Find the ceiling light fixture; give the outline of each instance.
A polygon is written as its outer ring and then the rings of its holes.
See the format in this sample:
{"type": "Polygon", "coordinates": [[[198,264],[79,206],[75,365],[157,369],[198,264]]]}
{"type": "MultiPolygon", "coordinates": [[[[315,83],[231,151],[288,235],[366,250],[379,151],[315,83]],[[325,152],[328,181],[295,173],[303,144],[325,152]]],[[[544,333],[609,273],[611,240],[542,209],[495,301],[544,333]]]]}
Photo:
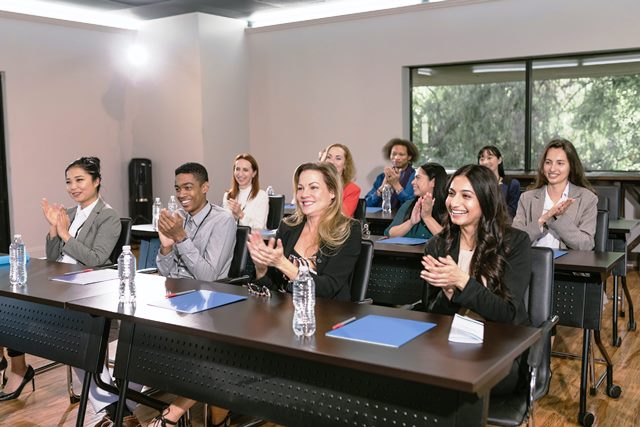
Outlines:
{"type": "Polygon", "coordinates": [[[320,4],[316,4],[309,6],[290,8],[284,8],[279,10],[258,12],[251,15],[248,20],[248,25],[255,28],[260,27],[325,18],[386,9],[402,7],[424,3],[422,0],[355,0],[347,2],[341,1],[327,1],[320,4]]]}
{"type": "Polygon", "coordinates": [[[635,62],[640,62],[640,55],[636,54],[631,54],[629,55],[603,56],[582,59],[582,66],[604,65],[635,62]]]}

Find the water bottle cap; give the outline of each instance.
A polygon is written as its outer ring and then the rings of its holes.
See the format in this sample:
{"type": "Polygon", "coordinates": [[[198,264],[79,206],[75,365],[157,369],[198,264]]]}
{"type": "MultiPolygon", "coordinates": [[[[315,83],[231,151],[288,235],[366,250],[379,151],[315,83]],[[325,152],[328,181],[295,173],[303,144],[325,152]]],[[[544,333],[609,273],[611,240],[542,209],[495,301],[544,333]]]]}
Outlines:
{"type": "Polygon", "coordinates": [[[20,239],[22,238],[21,234],[14,234],[14,237],[13,235],[14,240],[16,239],[20,239]]]}
{"type": "Polygon", "coordinates": [[[160,197],[156,197],[155,200],[155,202],[160,202],[160,197]]]}
{"type": "Polygon", "coordinates": [[[130,251],[131,247],[130,249],[130,245],[125,245],[122,247],[123,251],[123,252],[130,251]]]}

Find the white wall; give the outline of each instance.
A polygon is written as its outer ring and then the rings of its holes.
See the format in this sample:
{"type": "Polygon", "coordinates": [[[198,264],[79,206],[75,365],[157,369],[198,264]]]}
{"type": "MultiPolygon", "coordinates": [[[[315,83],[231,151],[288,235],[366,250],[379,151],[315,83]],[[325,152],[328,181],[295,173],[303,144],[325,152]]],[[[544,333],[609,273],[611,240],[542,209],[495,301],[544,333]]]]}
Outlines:
{"type": "Polygon", "coordinates": [[[249,30],[250,148],[264,164],[279,166],[263,168],[264,182],[273,184],[279,190],[291,194],[291,174],[299,163],[315,159],[320,148],[336,141],[346,143],[353,151],[358,171],[358,182],[366,193],[369,189],[375,175],[384,164],[379,148],[391,137],[402,135],[408,120],[402,113],[408,100],[403,98],[403,67],[408,66],[587,51],[640,47],[640,32],[637,28],[640,2],[633,0],[598,1],[594,0],[501,0],[459,4],[452,2],[428,4],[407,8],[408,12],[324,23],[288,26],[272,29],[249,30]]]}
{"type": "Polygon", "coordinates": [[[209,173],[210,183],[209,201],[221,205],[224,190],[229,188],[232,175],[232,162],[237,154],[249,151],[249,122],[247,81],[248,77],[248,54],[246,44],[245,28],[246,24],[242,21],[209,15],[199,14],[200,47],[202,78],[202,109],[204,136],[204,161],[209,173]]]}
{"type": "Polygon", "coordinates": [[[126,180],[123,152],[130,143],[125,128],[125,101],[127,85],[121,74],[119,60],[122,51],[131,37],[131,33],[84,26],[27,20],[0,14],[0,71],[4,73],[5,87],[5,119],[9,184],[9,195],[12,232],[22,233],[28,248],[32,254],[38,256],[44,253],[44,237],[48,229],[39,205],[42,196],[69,206],[74,204],[65,191],[64,170],[68,163],[83,155],[96,155],[102,160],[103,176],[103,196],[118,212],[124,212],[126,180]]]}
{"type": "Polygon", "coordinates": [[[135,92],[130,117],[133,134],[133,148],[132,157],[150,158],[152,162],[153,188],[154,195],[160,197],[165,207],[170,195],[174,194],[174,169],[181,164],[190,161],[202,163],[204,158],[202,110],[202,77],[200,59],[200,47],[197,14],[190,14],[151,21],[138,32],[137,42],[149,52],[149,62],[144,66],[139,68],[133,77],[135,92]]]}

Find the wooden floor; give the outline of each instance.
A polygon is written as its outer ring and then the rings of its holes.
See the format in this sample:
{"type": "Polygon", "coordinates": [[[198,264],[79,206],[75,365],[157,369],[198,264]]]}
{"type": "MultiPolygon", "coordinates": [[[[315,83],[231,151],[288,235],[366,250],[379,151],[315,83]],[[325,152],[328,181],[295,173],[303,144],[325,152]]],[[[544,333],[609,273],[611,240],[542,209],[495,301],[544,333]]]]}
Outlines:
{"type": "MultiPolygon", "coordinates": [[[[612,347],[610,342],[611,330],[611,310],[614,303],[610,302],[605,306],[605,320],[602,336],[606,346],[614,362],[614,382],[622,387],[622,396],[616,400],[606,396],[603,384],[594,396],[589,396],[587,409],[596,416],[595,426],[605,426],[618,427],[639,425],[640,414],[640,331],[631,333],[624,338],[620,348],[612,347]]],[[[26,388],[19,400],[0,402],[0,426],[33,427],[74,426],[77,412],[77,405],[69,405],[66,389],[66,368],[59,367],[36,376],[36,391],[32,393],[30,386],[26,388]]],[[[536,421],[538,426],[577,426],[580,361],[552,358],[553,377],[549,393],[537,403],[536,421]]],[[[567,351],[578,354],[581,350],[582,336],[580,329],[559,328],[554,349],[561,351],[567,351]]],[[[636,308],[640,305],[640,282],[637,270],[629,273],[628,282],[636,308]]],[[[148,421],[156,415],[153,411],[147,408],[137,408],[136,413],[143,422],[148,421]]],[[[85,426],[93,426],[100,418],[89,404],[85,426]]],[[[202,408],[200,404],[192,412],[192,421],[194,426],[202,426],[202,408]]],[[[27,360],[35,366],[43,365],[45,361],[32,357],[27,360]]],[[[620,319],[619,329],[625,333],[627,318],[620,319]]],[[[595,365],[599,375],[604,369],[603,365],[595,365]]],[[[171,396],[163,396],[169,401],[171,396]]],[[[609,289],[613,288],[610,282],[609,289]]]]}

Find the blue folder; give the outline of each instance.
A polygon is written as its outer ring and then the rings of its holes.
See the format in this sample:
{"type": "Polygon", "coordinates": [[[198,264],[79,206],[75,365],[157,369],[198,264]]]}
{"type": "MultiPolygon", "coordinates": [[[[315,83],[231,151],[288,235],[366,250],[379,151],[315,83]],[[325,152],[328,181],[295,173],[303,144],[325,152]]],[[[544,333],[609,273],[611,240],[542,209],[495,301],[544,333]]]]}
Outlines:
{"type": "Polygon", "coordinates": [[[423,238],[398,237],[392,237],[394,238],[381,239],[377,241],[377,243],[386,244],[391,244],[412,245],[419,245],[427,243],[427,239],[423,238]]]}
{"type": "Polygon", "coordinates": [[[328,336],[343,339],[397,348],[436,326],[434,323],[376,315],[368,315],[337,329],[329,331],[324,335],[328,336]]]}
{"type": "Polygon", "coordinates": [[[567,251],[557,249],[553,249],[553,255],[554,259],[558,258],[568,253],[567,252],[567,251]]]}
{"type": "Polygon", "coordinates": [[[191,314],[230,304],[247,299],[247,296],[243,296],[221,292],[204,290],[199,290],[169,298],[165,298],[161,300],[148,303],[150,305],[163,308],[171,309],[181,313],[186,313],[191,314]]]}
{"type": "Polygon", "coordinates": [[[382,207],[366,207],[366,213],[375,213],[380,212],[382,211],[382,207]]]}

